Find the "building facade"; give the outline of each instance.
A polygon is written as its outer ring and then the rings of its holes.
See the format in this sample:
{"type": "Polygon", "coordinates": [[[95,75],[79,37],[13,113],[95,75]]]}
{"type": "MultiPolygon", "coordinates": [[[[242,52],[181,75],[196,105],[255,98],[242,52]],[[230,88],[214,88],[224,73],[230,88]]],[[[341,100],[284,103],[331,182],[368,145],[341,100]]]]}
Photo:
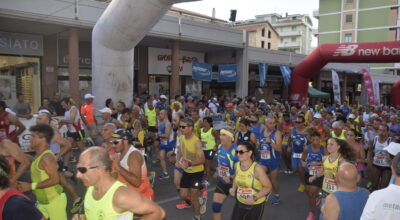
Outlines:
{"type": "MultiPolygon", "coordinates": [[[[398,30],[400,18],[399,9],[399,0],[319,0],[319,10],[314,11],[314,17],[319,19],[318,34],[318,44],[331,43],[356,43],[362,42],[393,41],[400,39],[398,30]]],[[[384,73],[397,74],[397,70],[400,66],[392,63],[393,64],[370,64],[371,71],[377,73],[384,73]]]]}
{"type": "Polygon", "coordinates": [[[275,29],[272,26],[268,21],[263,21],[259,22],[256,22],[248,24],[239,24],[234,26],[235,28],[243,30],[246,30],[248,34],[248,45],[254,47],[263,48],[267,49],[278,50],[279,36],[275,29]]]}

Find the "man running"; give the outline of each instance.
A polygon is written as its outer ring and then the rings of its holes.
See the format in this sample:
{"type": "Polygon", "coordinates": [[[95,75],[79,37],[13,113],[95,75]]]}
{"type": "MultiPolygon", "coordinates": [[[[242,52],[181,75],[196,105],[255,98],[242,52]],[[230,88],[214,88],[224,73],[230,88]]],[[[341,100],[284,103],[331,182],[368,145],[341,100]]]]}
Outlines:
{"type": "Polygon", "coordinates": [[[4,101],[0,101],[0,140],[6,139],[7,138],[14,142],[18,144],[18,136],[24,132],[25,128],[25,126],[20,122],[16,116],[9,113],[6,110],[7,107],[5,102],[4,101]],[[14,131],[10,131],[10,125],[14,125],[18,128],[14,131]]]}
{"type": "Polygon", "coordinates": [[[182,200],[189,200],[193,204],[194,210],[194,220],[200,220],[200,206],[198,198],[198,193],[201,186],[202,181],[204,174],[204,167],[205,159],[203,151],[201,142],[193,133],[193,119],[185,118],[180,121],[180,128],[183,135],[179,139],[179,150],[176,165],[177,168],[181,168],[184,170],[180,185],[180,196],[182,200]]]}
{"type": "Polygon", "coordinates": [[[297,190],[297,191],[302,192],[304,192],[305,188],[304,177],[304,170],[301,164],[301,159],[303,151],[307,144],[307,136],[305,126],[304,127],[305,120],[303,116],[298,116],[295,121],[296,125],[296,126],[292,128],[290,141],[291,159],[292,170],[298,173],[300,181],[300,184],[297,190]]]}
{"type": "Polygon", "coordinates": [[[36,154],[34,161],[32,162],[30,170],[32,183],[20,182],[18,184],[18,189],[23,192],[33,190],[38,203],[38,208],[47,219],[67,220],[66,208],[67,204],[67,199],[62,186],[60,184],[60,177],[58,171],[58,165],[55,156],[49,148],[49,144],[54,136],[53,128],[47,125],[40,124],[30,127],[31,137],[30,139],[31,143],[31,147],[35,150],[36,154]]]}
{"type": "Polygon", "coordinates": [[[162,172],[158,179],[167,179],[170,177],[167,170],[166,161],[165,159],[168,152],[172,151],[174,146],[171,145],[171,135],[173,132],[171,128],[171,124],[168,119],[167,111],[165,110],[161,110],[159,114],[157,141],[154,144],[159,147],[159,155],[160,163],[162,170],[162,172]]]}
{"type": "Polygon", "coordinates": [[[23,153],[18,145],[10,140],[6,139],[0,141],[0,155],[3,155],[8,161],[10,167],[10,171],[8,175],[11,187],[16,188],[17,186],[17,181],[29,167],[30,165],[30,161],[27,155],[23,153]],[[19,164],[18,169],[16,166],[16,162],[20,163],[19,164]]]}
{"type": "MultiPolygon", "coordinates": [[[[165,213],[163,209],[153,202],[146,198],[136,191],[127,187],[122,183],[114,179],[111,175],[111,161],[106,150],[100,147],[91,147],[83,152],[80,156],[77,169],[78,170],[77,177],[81,179],[87,188],[84,207],[85,207],[85,215],[86,220],[113,219],[132,219],[133,214],[141,215],[141,219],[159,220],[165,218],[165,213]]],[[[79,215],[75,215],[73,220],[77,220],[81,219],[79,215]]]]}

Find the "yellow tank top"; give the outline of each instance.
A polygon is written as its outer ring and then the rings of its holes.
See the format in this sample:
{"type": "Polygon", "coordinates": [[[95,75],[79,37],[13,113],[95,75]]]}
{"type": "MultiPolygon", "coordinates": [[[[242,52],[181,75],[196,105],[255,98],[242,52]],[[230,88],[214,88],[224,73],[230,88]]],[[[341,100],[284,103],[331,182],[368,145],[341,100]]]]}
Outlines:
{"type": "Polygon", "coordinates": [[[215,138],[212,133],[213,132],[213,128],[211,128],[206,132],[204,132],[204,128],[202,128],[201,131],[201,141],[203,145],[203,150],[211,150],[215,147],[216,143],[215,138]]]}
{"type": "MultiPolygon", "coordinates": [[[[40,204],[48,204],[54,199],[58,197],[63,191],[63,189],[61,185],[58,184],[45,188],[33,190],[36,198],[40,204]]],[[[51,150],[46,150],[40,154],[32,163],[30,169],[32,182],[38,183],[48,179],[49,177],[45,170],[40,169],[39,165],[40,161],[45,154],[50,154],[54,156],[51,150]]]]}
{"type": "MultiPolygon", "coordinates": [[[[184,135],[182,135],[178,138],[180,138],[180,149],[182,153],[182,157],[181,160],[185,160],[194,161],[198,159],[198,155],[196,150],[196,146],[195,143],[200,140],[194,134],[190,139],[186,139],[184,135]]],[[[204,166],[205,165],[201,164],[200,165],[196,165],[183,170],[186,172],[189,173],[194,173],[204,171],[204,166]]]]}
{"type": "Polygon", "coordinates": [[[336,135],[333,130],[331,133],[331,135],[334,139],[335,138],[343,140],[346,140],[345,135],[345,130],[342,130],[341,134],[339,135],[341,136],[336,136],[336,135]]]}
{"type": "Polygon", "coordinates": [[[148,125],[154,127],[152,126],[156,126],[156,112],[154,107],[153,110],[151,110],[147,108],[145,110],[145,116],[146,116],[148,121],[148,125]]]}
{"type": "Polygon", "coordinates": [[[94,187],[92,186],[88,187],[84,200],[85,216],[87,220],[99,220],[101,219],[106,220],[129,219],[129,220],[133,218],[133,212],[128,212],[118,213],[114,210],[113,205],[113,198],[114,194],[119,187],[124,186],[124,184],[116,180],[114,183],[103,196],[100,200],[95,200],[93,197],[93,193],[94,187]]]}
{"type": "Polygon", "coordinates": [[[200,124],[201,120],[199,119],[198,121],[194,123],[194,130],[193,128],[194,135],[198,137],[199,138],[200,138],[201,126],[200,124]]]}
{"type": "Polygon", "coordinates": [[[337,189],[336,178],[336,174],[338,169],[340,154],[339,156],[335,161],[331,162],[329,160],[329,156],[327,157],[323,163],[324,172],[328,172],[328,173],[332,174],[333,178],[328,178],[324,176],[322,190],[328,193],[332,193],[336,191],[337,189]]]}
{"type": "MultiPolygon", "coordinates": [[[[257,193],[257,192],[261,191],[263,187],[261,183],[258,179],[255,178],[255,168],[257,164],[257,162],[253,162],[253,163],[246,171],[242,170],[240,166],[240,162],[235,163],[235,180],[234,180],[238,188],[237,189],[236,197],[238,201],[244,204],[246,204],[245,199],[251,197],[257,193]]],[[[265,201],[267,199],[264,197],[262,197],[253,203],[255,204],[259,204],[265,201]]]]}

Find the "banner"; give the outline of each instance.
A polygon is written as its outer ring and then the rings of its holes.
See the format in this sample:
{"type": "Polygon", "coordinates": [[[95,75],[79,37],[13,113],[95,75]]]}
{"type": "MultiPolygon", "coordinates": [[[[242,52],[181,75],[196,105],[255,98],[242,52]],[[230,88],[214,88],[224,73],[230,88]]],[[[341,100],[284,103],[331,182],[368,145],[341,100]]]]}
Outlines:
{"type": "Polygon", "coordinates": [[[292,72],[290,68],[288,67],[290,66],[284,65],[280,65],[280,68],[282,75],[284,83],[285,87],[286,86],[290,85],[291,79],[291,74],[292,72]]]}
{"type": "Polygon", "coordinates": [[[332,82],[334,97],[334,101],[338,103],[340,105],[341,105],[341,101],[340,86],[340,82],[337,72],[334,70],[332,70],[332,82]]]}
{"type": "Polygon", "coordinates": [[[369,104],[372,105],[376,105],[375,100],[374,92],[373,83],[371,76],[367,69],[361,69],[360,73],[361,72],[363,73],[363,77],[364,85],[367,95],[369,104]]]}
{"type": "Polygon", "coordinates": [[[237,78],[237,65],[235,64],[229,64],[225,65],[219,65],[218,68],[218,82],[236,82],[237,78]]]}
{"type": "Polygon", "coordinates": [[[258,68],[259,66],[259,87],[262,88],[265,86],[266,80],[267,71],[268,67],[268,63],[262,62],[263,63],[259,63],[258,68]]]}
{"type": "Polygon", "coordinates": [[[197,62],[192,62],[192,78],[195,80],[197,80],[211,82],[212,64],[203,63],[197,62]]]}
{"type": "Polygon", "coordinates": [[[380,84],[379,80],[373,79],[372,80],[373,84],[373,88],[374,94],[375,105],[380,105],[380,87],[379,82],[380,84]]]}

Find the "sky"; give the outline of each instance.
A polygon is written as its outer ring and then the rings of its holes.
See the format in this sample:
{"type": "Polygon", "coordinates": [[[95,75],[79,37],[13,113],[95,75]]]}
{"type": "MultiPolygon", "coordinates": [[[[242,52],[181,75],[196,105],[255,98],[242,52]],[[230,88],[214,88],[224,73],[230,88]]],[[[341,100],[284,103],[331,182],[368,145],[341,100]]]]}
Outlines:
{"type": "Polygon", "coordinates": [[[216,17],[223,20],[228,20],[230,16],[230,10],[235,9],[237,10],[236,22],[239,20],[254,19],[256,15],[274,13],[280,14],[284,16],[286,13],[293,14],[308,14],[312,18],[313,24],[313,28],[318,28],[318,20],[313,17],[312,14],[313,10],[318,10],[319,0],[203,0],[201,1],[175,4],[174,6],[206,15],[212,16],[212,9],[215,8],[216,12],[216,17]]]}

